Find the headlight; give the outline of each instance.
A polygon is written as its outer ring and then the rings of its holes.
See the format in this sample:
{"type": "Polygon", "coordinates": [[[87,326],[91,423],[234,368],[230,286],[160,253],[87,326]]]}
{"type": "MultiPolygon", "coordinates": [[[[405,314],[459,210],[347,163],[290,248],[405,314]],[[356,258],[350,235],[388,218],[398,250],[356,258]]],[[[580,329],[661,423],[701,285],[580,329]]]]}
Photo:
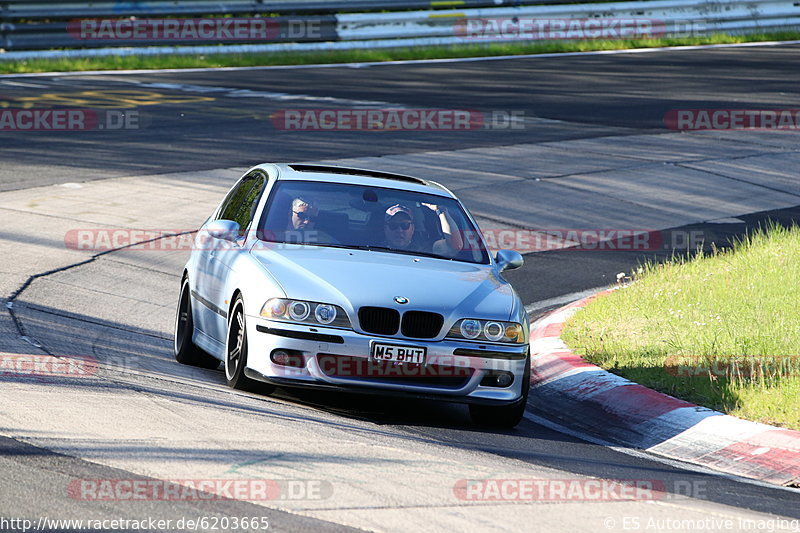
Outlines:
{"type": "Polygon", "coordinates": [[[300,322],[305,321],[309,317],[310,313],[310,306],[308,302],[302,301],[292,301],[289,305],[289,315],[292,320],[300,322]]]}
{"type": "Polygon", "coordinates": [[[476,320],[468,319],[460,321],[459,333],[465,338],[470,339],[475,339],[481,334],[482,328],[480,321],[476,320]]]}
{"type": "Polygon", "coordinates": [[[505,332],[505,328],[501,324],[497,322],[487,322],[483,329],[484,336],[489,340],[495,342],[501,340],[504,336],[505,332]]]}
{"type": "Polygon", "coordinates": [[[448,333],[447,337],[452,338],[483,341],[519,344],[524,344],[528,342],[527,333],[524,327],[518,323],[489,320],[469,319],[461,319],[455,323],[448,333]]]}
{"type": "Polygon", "coordinates": [[[323,325],[331,327],[351,328],[351,324],[344,310],[339,306],[323,303],[278,298],[274,298],[267,301],[262,307],[260,314],[263,317],[276,320],[313,325],[323,325]]]}
{"type": "Polygon", "coordinates": [[[317,304],[315,311],[315,316],[316,320],[322,324],[329,324],[333,322],[337,317],[338,313],[336,307],[332,305],[324,304],[317,304]]]}

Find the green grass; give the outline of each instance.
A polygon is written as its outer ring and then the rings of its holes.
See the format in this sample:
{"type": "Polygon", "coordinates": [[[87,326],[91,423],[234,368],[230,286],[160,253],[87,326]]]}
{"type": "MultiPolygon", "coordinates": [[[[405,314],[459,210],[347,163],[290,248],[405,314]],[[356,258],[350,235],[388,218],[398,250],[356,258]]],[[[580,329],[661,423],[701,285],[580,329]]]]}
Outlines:
{"type": "Polygon", "coordinates": [[[452,58],[480,56],[512,55],[674,46],[689,45],[722,44],[779,40],[800,40],[800,32],[780,32],[740,36],[720,34],[703,37],[624,40],[607,40],[525,42],[406,48],[330,51],[235,54],[137,56],[59,59],[3,60],[0,53],[0,73],[18,73],[101,70],[255,66],[311,64],[350,62],[373,62],[397,60],[452,58]]]}
{"type": "Polygon", "coordinates": [[[743,418],[800,430],[800,268],[800,228],[771,227],[752,233],[729,250],[674,259],[662,265],[647,264],[634,273],[634,283],[594,301],[566,322],[563,338],[570,347],[591,362],[650,388],[743,418]],[[693,377],[685,376],[690,369],[693,377]]]}

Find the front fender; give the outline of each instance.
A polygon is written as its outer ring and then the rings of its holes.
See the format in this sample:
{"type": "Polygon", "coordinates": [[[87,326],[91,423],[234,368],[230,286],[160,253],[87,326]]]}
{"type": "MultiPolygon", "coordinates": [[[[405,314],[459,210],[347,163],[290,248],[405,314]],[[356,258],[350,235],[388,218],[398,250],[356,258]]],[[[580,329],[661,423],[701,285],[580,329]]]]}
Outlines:
{"type": "Polygon", "coordinates": [[[226,304],[229,310],[233,302],[234,295],[238,290],[243,296],[245,314],[252,316],[259,315],[262,306],[268,299],[286,297],[286,293],[272,274],[258,261],[252,256],[249,248],[243,248],[232,261],[224,292],[227,296],[226,304]]]}

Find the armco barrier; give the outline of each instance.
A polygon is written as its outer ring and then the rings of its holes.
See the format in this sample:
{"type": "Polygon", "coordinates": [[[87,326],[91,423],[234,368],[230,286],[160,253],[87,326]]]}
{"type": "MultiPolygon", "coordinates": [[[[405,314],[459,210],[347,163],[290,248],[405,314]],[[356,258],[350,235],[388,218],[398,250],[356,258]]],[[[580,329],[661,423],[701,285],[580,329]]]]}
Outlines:
{"type": "Polygon", "coordinates": [[[654,36],[689,36],[723,33],[739,34],[800,28],[800,3],[789,0],[657,0],[567,4],[560,0],[542,0],[536,5],[520,5],[516,2],[496,2],[492,0],[463,0],[457,9],[430,9],[431,5],[453,5],[449,2],[419,2],[415,0],[398,0],[382,2],[306,2],[299,0],[280,2],[233,2],[197,0],[182,2],[150,1],[144,11],[130,7],[115,8],[116,3],[63,4],[59,2],[23,2],[17,0],[0,4],[0,48],[8,52],[0,55],[0,59],[18,59],[42,56],[18,51],[64,48],[73,49],[47,52],[49,57],[107,55],[181,53],[234,53],[331,49],[376,48],[462,44],[558,38],[514,35],[489,23],[478,36],[465,30],[469,21],[562,20],[600,21],[605,20],[647,20],[658,26],[654,36]],[[271,28],[287,28],[292,25],[314,29],[306,32],[275,31],[251,39],[195,38],[178,42],[174,39],[87,39],[77,37],[72,29],[81,20],[89,18],[148,20],[179,16],[195,17],[233,15],[255,21],[267,21],[271,28]],[[349,12],[357,7],[373,10],[382,7],[392,12],[349,12]],[[121,50],[105,51],[110,47],[134,47],[121,50]],[[421,5],[425,4],[426,10],[409,10],[421,5]],[[280,16],[258,17],[276,13],[280,16]],[[87,48],[103,48],[93,52],[87,48]]]}
{"type": "MultiPolygon", "coordinates": [[[[80,3],[61,0],[4,0],[0,5],[0,21],[28,19],[64,19],[84,17],[171,16],[178,15],[187,16],[238,14],[324,14],[371,11],[389,11],[434,9],[438,6],[466,8],[481,7],[514,6],[525,2],[517,0],[463,0],[438,2],[427,0],[275,0],[271,1],[251,0],[150,0],[140,3],[132,2],[105,1],[80,3]]],[[[557,3],[570,0],[555,0],[538,3],[557,3]]]]}
{"type": "MultiPolygon", "coordinates": [[[[208,45],[235,44],[250,42],[307,42],[338,41],[336,30],[337,21],[334,15],[310,16],[303,16],[301,21],[288,17],[241,17],[236,19],[222,18],[204,18],[180,19],[195,22],[197,27],[200,22],[211,23],[235,20],[247,29],[257,29],[257,25],[263,26],[263,32],[254,31],[255,38],[238,38],[233,34],[227,38],[219,32],[212,31],[212,36],[204,38],[202,30],[197,37],[182,41],[182,44],[208,45]],[[313,28],[314,32],[302,31],[287,35],[286,29],[297,21],[306,28],[313,28]]],[[[142,47],[175,44],[175,40],[168,40],[161,38],[151,38],[127,39],[123,38],[105,39],[82,39],[81,22],[107,19],[72,19],[74,20],[49,23],[32,23],[15,26],[13,30],[4,33],[0,46],[8,50],[42,50],[58,48],[142,47]]],[[[130,24],[127,20],[110,19],[115,25],[130,24]]],[[[166,20],[162,15],[158,20],[166,20]]]]}
{"type": "Polygon", "coordinates": [[[647,1],[550,5],[538,5],[429,12],[425,11],[386,13],[341,14],[337,16],[337,32],[341,40],[395,39],[429,37],[450,38],[455,42],[474,42],[479,40],[464,34],[463,20],[468,19],[503,20],[516,18],[525,19],[584,19],[589,20],[612,19],[635,19],[663,22],[665,34],[707,34],[721,32],[738,33],[779,28],[800,28],[800,3],[789,0],[737,0],[715,1],[681,0],[651,0],[647,1]]]}

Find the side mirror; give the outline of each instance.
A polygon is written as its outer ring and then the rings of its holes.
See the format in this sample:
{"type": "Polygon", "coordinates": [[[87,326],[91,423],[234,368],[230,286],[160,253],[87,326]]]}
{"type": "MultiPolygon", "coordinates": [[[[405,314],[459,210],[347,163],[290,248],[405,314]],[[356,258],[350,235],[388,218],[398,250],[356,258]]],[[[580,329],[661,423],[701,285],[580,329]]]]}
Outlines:
{"type": "Polygon", "coordinates": [[[523,266],[524,262],[523,256],[519,253],[513,250],[502,249],[498,251],[495,257],[495,260],[501,272],[507,270],[517,269],[523,266]]]}
{"type": "Polygon", "coordinates": [[[234,221],[221,219],[212,221],[207,224],[204,229],[205,232],[212,237],[234,242],[237,240],[240,227],[238,223],[234,221]]]}

